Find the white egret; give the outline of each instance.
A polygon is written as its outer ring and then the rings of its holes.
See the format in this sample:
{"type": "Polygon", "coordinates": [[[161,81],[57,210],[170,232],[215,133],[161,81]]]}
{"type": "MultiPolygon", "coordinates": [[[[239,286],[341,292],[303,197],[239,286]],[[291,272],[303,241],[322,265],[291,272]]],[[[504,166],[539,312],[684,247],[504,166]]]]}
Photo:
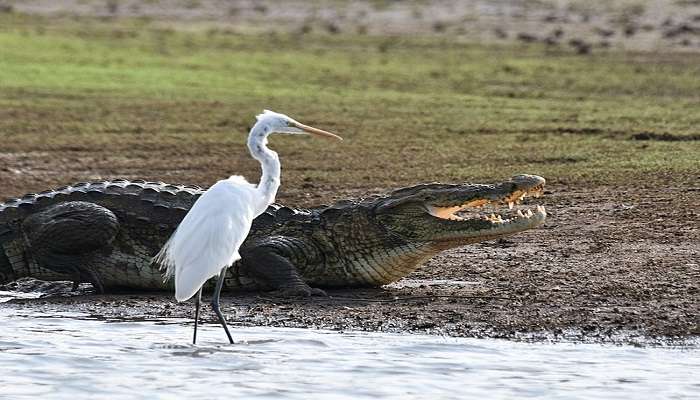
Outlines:
{"type": "Polygon", "coordinates": [[[239,249],[249,232],[253,220],[273,202],[280,184],[280,163],[278,154],[267,147],[267,136],[273,133],[292,134],[311,134],[343,140],[335,134],[304,125],[285,115],[266,110],[256,117],[257,121],[250,131],[247,143],[250,153],[261,164],[262,174],[258,185],[253,185],[240,176],[233,176],[217,182],[199,197],[168,241],[154,258],[154,262],[166,269],[165,279],[175,278],[175,298],[180,302],[188,300],[197,292],[193,343],[196,343],[198,321],[203,283],[218,274],[217,281],[211,304],[231,343],[234,343],[219,307],[219,298],[227,268],[240,258],[239,249]]]}

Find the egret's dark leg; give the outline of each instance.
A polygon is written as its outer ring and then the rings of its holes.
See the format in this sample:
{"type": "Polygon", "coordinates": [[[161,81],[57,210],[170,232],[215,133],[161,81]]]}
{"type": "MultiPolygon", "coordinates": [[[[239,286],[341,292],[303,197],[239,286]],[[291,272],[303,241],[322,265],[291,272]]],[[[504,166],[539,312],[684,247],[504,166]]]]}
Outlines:
{"type": "Polygon", "coordinates": [[[213,295],[211,304],[214,310],[218,317],[220,322],[226,333],[231,344],[235,343],[234,342],[230,333],[226,322],[223,315],[220,310],[219,303],[220,293],[222,289],[227,268],[223,268],[218,278],[215,290],[213,295]]]}
{"type": "Polygon", "coordinates": [[[195,317],[193,341],[193,344],[196,344],[197,334],[198,322],[200,307],[201,302],[202,288],[200,288],[200,289],[197,296],[195,300],[195,317]]]}

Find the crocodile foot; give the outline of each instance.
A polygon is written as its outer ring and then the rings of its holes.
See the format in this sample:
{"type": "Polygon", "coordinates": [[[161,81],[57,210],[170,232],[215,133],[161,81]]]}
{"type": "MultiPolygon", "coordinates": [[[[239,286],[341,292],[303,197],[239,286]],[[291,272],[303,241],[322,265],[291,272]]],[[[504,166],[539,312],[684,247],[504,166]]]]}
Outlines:
{"type": "Polygon", "coordinates": [[[94,270],[88,267],[79,269],[74,267],[73,270],[74,274],[74,278],[72,280],[72,285],[71,292],[77,292],[79,288],[82,283],[88,283],[92,285],[94,290],[96,294],[104,294],[105,292],[104,287],[99,277],[94,270]]]}
{"type": "Polygon", "coordinates": [[[318,288],[313,288],[307,285],[297,286],[281,288],[271,292],[272,296],[287,298],[308,298],[313,296],[324,297],[328,297],[327,293],[323,290],[318,288]]]}

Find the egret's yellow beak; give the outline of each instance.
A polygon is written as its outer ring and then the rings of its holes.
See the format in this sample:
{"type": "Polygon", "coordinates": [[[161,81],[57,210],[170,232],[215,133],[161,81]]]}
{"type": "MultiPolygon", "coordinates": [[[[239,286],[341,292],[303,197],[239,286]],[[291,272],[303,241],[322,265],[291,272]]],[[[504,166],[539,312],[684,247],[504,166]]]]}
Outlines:
{"type": "Polygon", "coordinates": [[[322,130],[293,121],[291,124],[307,133],[313,134],[324,137],[331,138],[339,140],[343,140],[341,137],[333,133],[322,130]]]}

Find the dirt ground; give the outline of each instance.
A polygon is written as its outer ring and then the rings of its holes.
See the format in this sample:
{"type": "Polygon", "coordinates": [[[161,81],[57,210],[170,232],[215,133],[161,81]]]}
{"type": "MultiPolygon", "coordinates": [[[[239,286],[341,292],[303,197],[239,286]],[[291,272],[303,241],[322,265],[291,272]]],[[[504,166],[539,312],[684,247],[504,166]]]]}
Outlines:
{"type": "MultiPolygon", "coordinates": [[[[405,279],[387,287],[375,289],[329,291],[329,298],[285,299],[262,293],[227,294],[223,299],[223,309],[233,325],[260,325],[351,330],[427,333],[454,336],[590,341],[595,342],[672,343],[700,336],[700,229],[700,214],[697,207],[698,186],[600,188],[592,190],[555,185],[537,202],[547,206],[549,217],[544,227],[509,238],[451,250],[431,259],[426,265],[405,279]]],[[[68,295],[68,286],[25,281],[10,285],[9,289],[45,291],[49,297],[11,301],[3,306],[45,312],[66,311],[86,313],[92,317],[108,319],[155,319],[192,316],[192,303],[176,303],[170,294],[92,295],[87,287],[82,295],[68,295]]],[[[216,319],[211,311],[205,317],[213,323],[216,319]]]]}

